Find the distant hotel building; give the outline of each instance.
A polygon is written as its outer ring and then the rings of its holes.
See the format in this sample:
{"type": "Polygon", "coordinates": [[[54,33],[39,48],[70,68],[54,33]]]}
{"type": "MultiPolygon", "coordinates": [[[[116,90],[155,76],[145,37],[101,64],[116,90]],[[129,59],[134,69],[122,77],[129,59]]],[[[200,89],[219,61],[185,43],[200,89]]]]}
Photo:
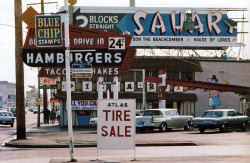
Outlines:
{"type": "Polygon", "coordinates": [[[16,85],[15,83],[11,83],[7,81],[0,81],[0,106],[16,106],[16,85]]]}

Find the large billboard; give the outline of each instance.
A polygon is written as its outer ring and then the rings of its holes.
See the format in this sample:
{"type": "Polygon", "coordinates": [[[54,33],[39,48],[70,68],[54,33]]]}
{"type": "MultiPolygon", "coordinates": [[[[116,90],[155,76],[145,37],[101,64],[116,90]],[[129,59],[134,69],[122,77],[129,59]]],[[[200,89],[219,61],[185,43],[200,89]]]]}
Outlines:
{"type": "Polygon", "coordinates": [[[237,23],[228,18],[226,10],[212,10],[204,8],[149,8],[133,8],[117,7],[113,8],[107,7],[84,7],[74,6],[73,23],[77,26],[117,33],[129,35],[133,36],[130,46],[135,47],[158,47],[162,48],[166,47],[168,48],[172,47],[176,48],[185,47],[217,47],[217,48],[233,46],[243,46],[237,43],[237,23]]]}

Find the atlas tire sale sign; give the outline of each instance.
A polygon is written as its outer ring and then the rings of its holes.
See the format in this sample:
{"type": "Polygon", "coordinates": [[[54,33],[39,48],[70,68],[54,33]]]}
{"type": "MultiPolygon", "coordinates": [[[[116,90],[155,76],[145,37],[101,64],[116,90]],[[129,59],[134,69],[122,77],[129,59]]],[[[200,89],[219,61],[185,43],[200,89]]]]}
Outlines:
{"type": "Polygon", "coordinates": [[[106,99],[104,100],[98,100],[98,109],[97,107],[98,113],[98,119],[97,128],[98,138],[97,145],[98,149],[134,149],[135,147],[135,120],[136,104],[135,99],[106,99]]]}

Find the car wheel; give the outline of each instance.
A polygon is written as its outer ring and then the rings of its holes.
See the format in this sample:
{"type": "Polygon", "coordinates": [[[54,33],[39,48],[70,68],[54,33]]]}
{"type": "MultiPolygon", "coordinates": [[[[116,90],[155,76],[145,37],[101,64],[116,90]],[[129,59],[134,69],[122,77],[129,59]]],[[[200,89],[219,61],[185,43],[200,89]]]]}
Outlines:
{"type": "Polygon", "coordinates": [[[184,127],[185,132],[186,131],[190,131],[191,127],[190,122],[187,122],[184,127]]]}
{"type": "Polygon", "coordinates": [[[12,127],[15,125],[12,123],[11,126],[12,127]]]}
{"type": "Polygon", "coordinates": [[[242,131],[246,131],[247,125],[248,124],[245,120],[245,122],[243,122],[242,127],[242,131]]]}
{"type": "Polygon", "coordinates": [[[223,124],[220,129],[220,132],[224,133],[227,132],[227,125],[225,124],[223,124]]]}
{"type": "Polygon", "coordinates": [[[203,128],[199,128],[200,133],[204,133],[205,131],[205,129],[203,128]]]}
{"type": "Polygon", "coordinates": [[[167,130],[167,124],[165,123],[161,123],[160,127],[159,128],[160,131],[162,132],[166,132],[167,130]]]}

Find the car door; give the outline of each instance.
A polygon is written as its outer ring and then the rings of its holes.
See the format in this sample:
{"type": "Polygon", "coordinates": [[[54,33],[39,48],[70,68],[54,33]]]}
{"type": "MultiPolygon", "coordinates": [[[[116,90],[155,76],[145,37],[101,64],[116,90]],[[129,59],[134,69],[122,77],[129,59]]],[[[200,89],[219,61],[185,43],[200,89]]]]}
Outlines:
{"type": "Polygon", "coordinates": [[[171,118],[173,125],[174,128],[179,128],[181,123],[178,115],[177,111],[173,110],[171,110],[171,118]]]}
{"type": "Polygon", "coordinates": [[[236,121],[237,115],[235,111],[229,111],[228,110],[227,115],[229,119],[228,126],[237,126],[237,119],[236,121]]]}
{"type": "Polygon", "coordinates": [[[165,120],[167,124],[168,129],[169,128],[173,128],[174,126],[174,121],[171,116],[171,111],[169,110],[170,111],[165,111],[164,114],[165,120]]]}

